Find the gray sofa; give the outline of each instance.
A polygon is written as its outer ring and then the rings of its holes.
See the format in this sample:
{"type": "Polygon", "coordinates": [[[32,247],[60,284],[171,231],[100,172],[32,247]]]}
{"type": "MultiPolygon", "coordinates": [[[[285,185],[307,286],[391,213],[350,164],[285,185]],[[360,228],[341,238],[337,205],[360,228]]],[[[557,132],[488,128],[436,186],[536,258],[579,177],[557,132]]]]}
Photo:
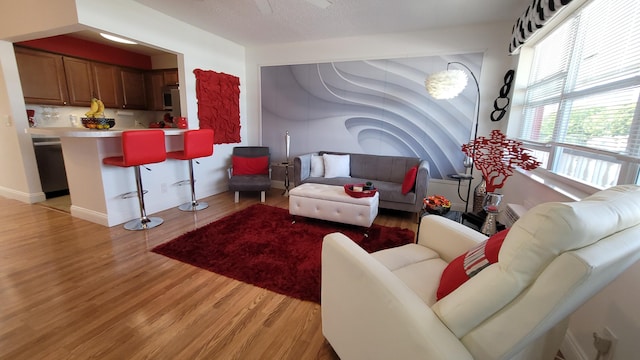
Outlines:
{"type": "Polygon", "coordinates": [[[305,183],[317,183],[342,186],[346,184],[372,182],[379,192],[379,207],[417,213],[422,209],[422,201],[426,195],[429,175],[429,165],[427,161],[412,157],[388,156],[350,153],[350,177],[325,178],[321,177],[310,177],[311,169],[311,159],[312,155],[332,154],[343,155],[348,153],[322,151],[320,152],[301,155],[294,158],[294,177],[293,182],[295,186],[305,183]],[[415,188],[404,196],[401,191],[406,172],[418,164],[415,188]]]}

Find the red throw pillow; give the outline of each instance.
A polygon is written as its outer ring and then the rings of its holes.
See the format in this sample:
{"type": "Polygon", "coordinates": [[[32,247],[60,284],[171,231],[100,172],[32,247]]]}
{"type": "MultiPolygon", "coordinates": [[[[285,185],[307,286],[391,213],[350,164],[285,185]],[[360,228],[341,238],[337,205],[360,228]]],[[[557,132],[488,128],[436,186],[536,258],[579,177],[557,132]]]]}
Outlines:
{"type": "Polygon", "coordinates": [[[409,192],[414,188],[417,174],[418,168],[419,167],[415,166],[411,168],[410,168],[405,175],[405,177],[402,186],[402,194],[405,195],[409,192]]]}
{"type": "Polygon", "coordinates": [[[505,229],[495,234],[469,251],[450,262],[443,272],[437,292],[437,300],[439,300],[455,290],[465,282],[488,266],[498,261],[498,254],[509,229],[505,229]]]}
{"type": "Polygon", "coordinates": [[[268,175],[269,163],[268,165],[269,158],[268,156],[258,157],[245,157],[233,156],[232,161],[233,171],[233,175],[268,175]]]}

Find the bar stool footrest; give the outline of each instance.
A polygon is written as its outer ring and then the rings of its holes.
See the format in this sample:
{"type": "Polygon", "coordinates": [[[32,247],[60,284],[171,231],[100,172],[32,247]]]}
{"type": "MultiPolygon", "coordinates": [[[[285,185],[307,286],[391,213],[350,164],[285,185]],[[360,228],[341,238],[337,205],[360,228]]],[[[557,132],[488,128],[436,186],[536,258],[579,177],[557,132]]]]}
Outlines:
{"type": "MultiPolygon", "coordinates": [[[[136,191],[132,191],[130,192],[124,193],[120,195],[121,200],[122,199],[137,198],[138,196],[138,192],[136,191]]],[[[148,193],[148,190],[143,190],[143,195],[148,193]]]]}
{"type": "MultiPolygon", "coordinates": [[[[179,186],[183,186],[192,184],[191,183],[191,181],[187,179],[188,180],[177,181],[179,182],[174,183],[174,185],[179,186]]],[[[195,184],[195,179],[194,182],[195,184]]]]}

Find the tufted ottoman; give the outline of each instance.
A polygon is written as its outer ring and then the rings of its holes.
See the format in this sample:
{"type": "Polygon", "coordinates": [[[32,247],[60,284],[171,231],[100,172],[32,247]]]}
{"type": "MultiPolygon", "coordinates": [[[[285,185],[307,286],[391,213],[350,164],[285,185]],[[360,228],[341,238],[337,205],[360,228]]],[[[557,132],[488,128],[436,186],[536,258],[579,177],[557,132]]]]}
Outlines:
{"type": "Polygon", "coordinates": [[[289,214],[367,227],[370,227],[378,213],[379,194],[377,193],[371,197],[355,198],[346,194],[343,187],[323,184],[309,183],[304,183],[290,190],[289,195],[289,214]]]}

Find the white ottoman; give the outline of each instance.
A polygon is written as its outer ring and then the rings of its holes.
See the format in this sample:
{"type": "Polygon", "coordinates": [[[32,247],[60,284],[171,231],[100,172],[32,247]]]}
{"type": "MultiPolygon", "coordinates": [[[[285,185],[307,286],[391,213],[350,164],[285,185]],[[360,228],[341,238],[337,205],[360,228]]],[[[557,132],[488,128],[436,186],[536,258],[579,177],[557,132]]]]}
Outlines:
{"type": "Polygon", "coordinates": [[[289,210],[290,214],[366,227],[370,227],[378,213],[379,194],[377,193],[371,197],[355,198],[346,194],[342,186],[335,186],[322,184],[306,183],[298,186],[290,190],[289,195],[289,210]]]}

